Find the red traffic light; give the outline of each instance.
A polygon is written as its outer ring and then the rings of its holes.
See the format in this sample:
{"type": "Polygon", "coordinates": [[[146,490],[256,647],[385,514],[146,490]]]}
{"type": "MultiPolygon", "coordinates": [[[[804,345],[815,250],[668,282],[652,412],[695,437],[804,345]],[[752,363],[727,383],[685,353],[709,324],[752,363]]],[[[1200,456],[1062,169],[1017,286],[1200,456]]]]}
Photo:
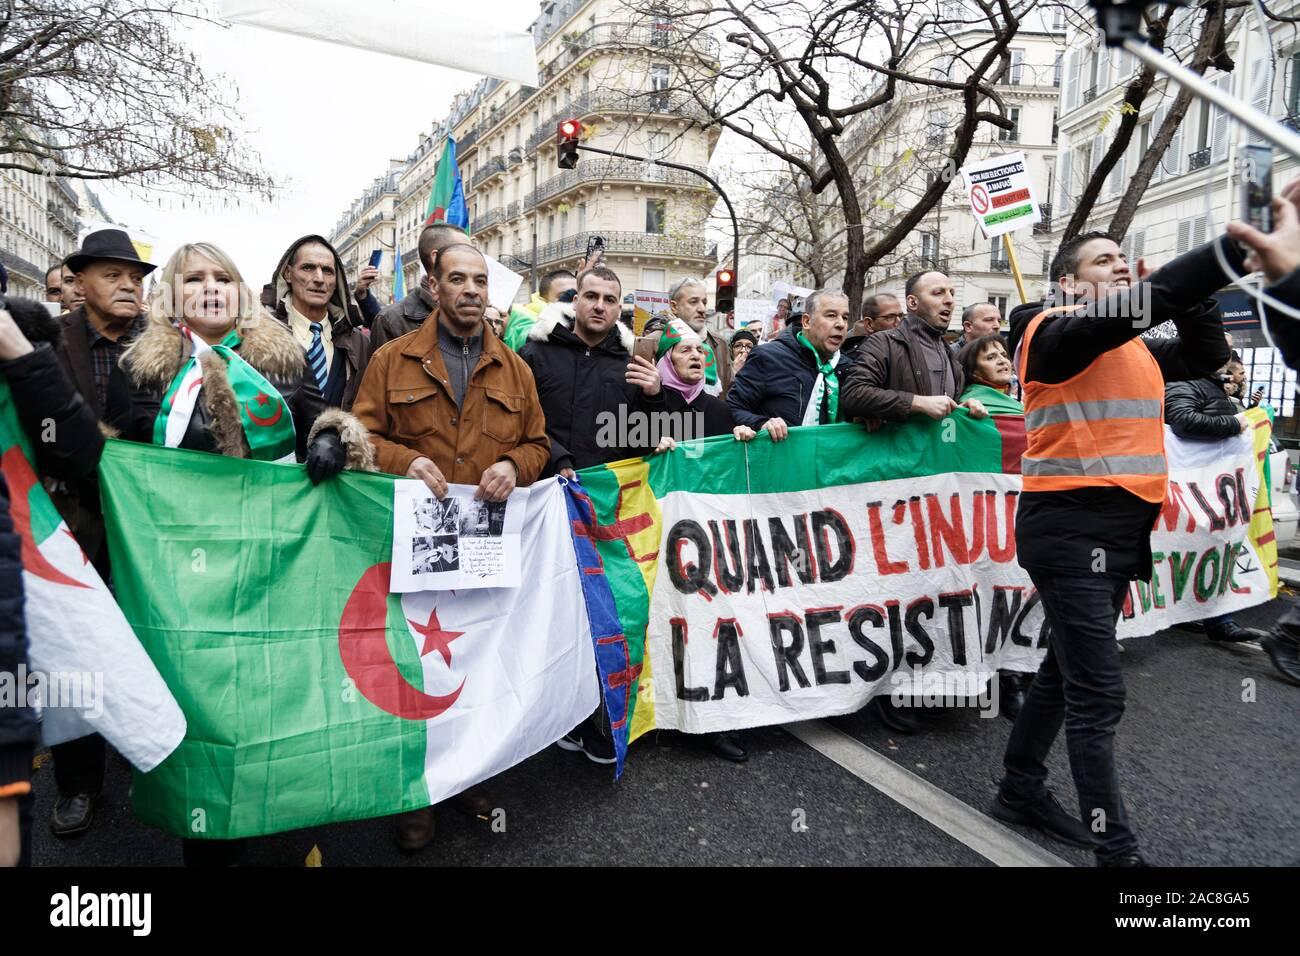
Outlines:
{"type": "Polygon", "coordinates": [[[572,169],[576,167],[578,160],[578,147],[582,130],[582,125],[578,119],[566,119],[557,123],[557,166],[562,169],[572,169]]]}
{"type": "Polygon", "coordinates": [[[717,281],[719,285],[731,285],[733,282],[733,274],[728,270],[722,270],[717,273],[717,281]]]}

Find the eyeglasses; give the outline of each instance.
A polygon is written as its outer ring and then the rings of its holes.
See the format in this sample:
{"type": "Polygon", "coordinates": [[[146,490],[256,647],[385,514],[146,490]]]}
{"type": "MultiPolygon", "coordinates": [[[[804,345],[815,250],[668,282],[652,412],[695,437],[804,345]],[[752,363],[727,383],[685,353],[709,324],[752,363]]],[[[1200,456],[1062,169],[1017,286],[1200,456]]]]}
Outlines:
{"type": "Polygon", "coordinates": [[[875,318],[878,320],[890,320],[901,321],[904,317],[904,313],[900,312],[896,312],[894,313],[882,313],[875,318]]]}

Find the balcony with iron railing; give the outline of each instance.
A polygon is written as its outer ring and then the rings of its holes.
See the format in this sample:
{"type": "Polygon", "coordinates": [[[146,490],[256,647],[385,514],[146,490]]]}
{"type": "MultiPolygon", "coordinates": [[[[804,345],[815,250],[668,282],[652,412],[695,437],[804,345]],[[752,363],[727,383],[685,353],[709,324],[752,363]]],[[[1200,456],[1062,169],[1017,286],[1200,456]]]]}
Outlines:
{"type": "Polygon", "coordinates": [[[1188,171],[1191,172],[1208,167],[1211,163],[1211,159],[1212,151],[1210,147],[1209,147],[1190,153],[1188,157],[1188,171]]]}
{"type": "Polygon", "coordinates": [[[990,271],[997,272],[1007,273],[1011,271],[1009,258],[993,257],[990,262],[990,271]]]}
{"type": "Polygon", "coordinates": [[[581,119],[596,114],[665,115],[707,123],[709,119],[707,111],[687,95],[662,91],[628,91],[609,90],[585,93],[567,103],[554,114],[541,121],[527,141],[526,150],[531,153],[543,144],[554,140],[558,124],[565,119],[581,119]]]}
{"type": "Polygon", "coordinates": [[[1093,102],[1096,98],[1098,93],[1098,87],[1094,86],[1084,91],[1082,101],[1085,104],[1093,102]]]}
{"type": "Polygon", "coordinates": [[[401,266],[405,269],[418,262],[418,248],[414,248],[402,253],[401,260],[401,266]]]}
{"type": "Polygon", "coordinates": [[[1033,226],[1032,232],[1036,235],[1050,233],[1052,229],[1052,203],[1040,203],[1039,205],[1041,220],[1033,226]]]}
{"type": "Polygon", "coordinates": [[[515,200],[506,205],[505,217],[506,221],[512,220],[520,215],[523,205],[521,200],[515,200]]]}
{"type": "Polygon", "coordinates": [[[525,202],[530,207],[564,194],[584,184],[594,184],[614,181],[705,188],[709,188],[705,181],[687,171],[658,166],[652,164],[619,159],[607,159],[583,162],[576,168],[560,174],[544,182],[526,197],[525,202]]]}
{"type": "Polygon", "coordinates": [[[707,63],[717,63],[719,44],[715,38],[702,32],[682,28],[672,23],[651,25],[617,22],[595,25],[577,35],[565,35],[561,52],[539,68],[539,78],[543,86],[570,65],[584,58],[590,50],[606,46],[670,51],[676,59],[690,52],[707,63]]]}
{"type": "Polygon", "coordinates": [[[717,247],[709,244],[704,238],[682,238],[664,235],[629,232],[583,232],[560,240],[547,243],[538,249],[537,262],[541,264],[585,255],[588,241],[592,236],[601,235],[605,241],[605,253],[610,254],[629,254],[641,256],[662,256],[712,262],[716,261],[717,247]]]}
{"type": "Polygon", "coordinates": [[[497,206],[470,222],[470,234],[475,235],[492,228],[505,221],[505,208],[497,206]]]}
{"type": "Polygon", "coordinates": [[[503,157],[497,156],[485,160],[482,166],[473,176],[471,182],[471,189],[476,189],[490,181],[496,176],[505,172],[506,165],[503,157]]]}
{"type": "Polygon", "coordinates": [[[476,146],[480,130],[477,126],[472,128],[463,136],[457,142],[457,157],[460,161],[467,152],[476,146]]]}

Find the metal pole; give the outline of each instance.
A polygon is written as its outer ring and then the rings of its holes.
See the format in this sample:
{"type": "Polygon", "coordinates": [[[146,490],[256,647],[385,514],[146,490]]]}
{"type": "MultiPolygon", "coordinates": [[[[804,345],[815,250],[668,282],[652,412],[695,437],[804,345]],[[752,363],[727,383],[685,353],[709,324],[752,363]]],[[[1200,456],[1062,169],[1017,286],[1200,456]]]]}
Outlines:
{"type": "Polygon", "coordinates": [[[707,174],[693,167],[664,160],[655,159],[622,152],[603,149],[579,144],[577,148],[584,151],[641,162],[646,162],[695,174],[711,185],[726,205],[733,226],[733,256],[731,267],[738,278],[740,274],[739,263],[739,235],[738,222],[730,199],[717,181],[707,174]]]}
{"type": "Polygon", "coordinates": [[[1284,126],[1264,113],[1247,104],[1241,102],[1228,93],[1217,88],[1203,77],[1179,63],[1157,52],[1144,41],[1127,37],[1123,42],[1123,48],[1151,67],[1191,90],[1194,94],[1215,104],[1254,132],[1267,139],[1296,158],[1300,158],[1300,135],[1284,126]]]}
{"type": "Polygon", "coordinates": [[[539,143],[539,149],[534,152],[533,169],[533,179],[534,187],[532,191],[532,247],[530,269],[530,280],[531,290],[534,294],[539,290],[537,269],[538,259],[538,236],[539,224],[537,196],[539,189],[539,169],[538,164],[540,148],[539,143]]]}

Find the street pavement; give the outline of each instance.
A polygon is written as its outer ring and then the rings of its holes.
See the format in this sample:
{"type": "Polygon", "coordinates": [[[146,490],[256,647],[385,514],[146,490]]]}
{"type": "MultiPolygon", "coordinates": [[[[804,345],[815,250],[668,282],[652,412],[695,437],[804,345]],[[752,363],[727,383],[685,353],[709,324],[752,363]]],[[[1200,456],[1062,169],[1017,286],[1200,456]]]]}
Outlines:
{"type": "MultiPolygon", "coordinates": [[[[426,850],[407,855],[394,846],[391,821],[379,819],[300,830],[250,841],[244,865],[301,866],[315,847],[322,866],[609,865],[1091,865],[1090,855],[1020,828],[1006,828],[986,815],[1011,724],[1001,717],[983,718],[974,708],[922,712],[923,731],[909,738],[892,734],[864,714],[744,732],[751,760],[739,766],[715,758],[693,738],[670,732],[651,732],[632,746],[623,779],[578,755],[550,747],[490,782],[498,822],[466,816],[447,803],[437,809],[438,839],[426,850]]],[[[1164,866],[1300,866],[1297,796],[1300,792],[1300,688],[1281,682],[1265,654],[1255,645],[1213,646],[1202,635],[1174,630],[1123,642],[1128,704],[1117,738],[1119,773],[1130,815],[1149,861],[1164,866]]],[[[135,821],[128,806],[130,768],[112,754],[104,797],[92,831],[74,840],[58,841],[47,831],[55,784],[47,757],[37,772],[34,861],[37,866],[181,865],[179,840],[135,821]]],[[[1062,736],[1050,758],[1051,783],[1065,807],[1077,808],[1062,736]]],[[[1268,627],[1293,598],[1287,596],[1236,616],[1245,626],[1268,627]]]]}

